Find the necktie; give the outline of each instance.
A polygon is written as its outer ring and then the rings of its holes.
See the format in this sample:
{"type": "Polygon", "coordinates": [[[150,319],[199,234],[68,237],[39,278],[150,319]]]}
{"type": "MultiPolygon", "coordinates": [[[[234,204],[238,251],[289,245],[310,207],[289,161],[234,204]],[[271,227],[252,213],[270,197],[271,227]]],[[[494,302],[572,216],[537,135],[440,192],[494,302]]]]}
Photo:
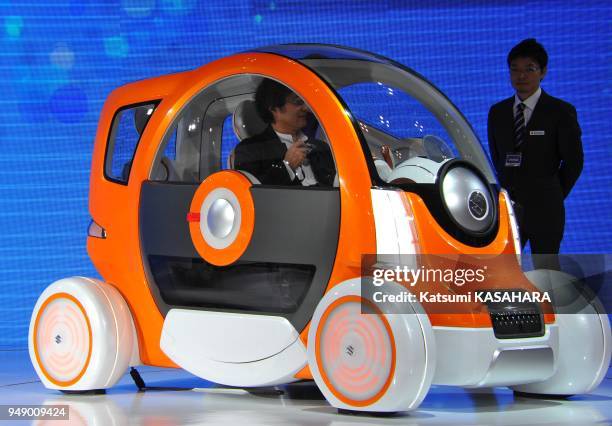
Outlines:
{"type": "Polygon", "coordinates": [[[517,149],[521,146],[524,141],[525,123],[524,114],[525,104],[520,102],[517,106],[515,115],[514,116],[514,140],[515,144],[514,145],[515,149],[517,149]]]}

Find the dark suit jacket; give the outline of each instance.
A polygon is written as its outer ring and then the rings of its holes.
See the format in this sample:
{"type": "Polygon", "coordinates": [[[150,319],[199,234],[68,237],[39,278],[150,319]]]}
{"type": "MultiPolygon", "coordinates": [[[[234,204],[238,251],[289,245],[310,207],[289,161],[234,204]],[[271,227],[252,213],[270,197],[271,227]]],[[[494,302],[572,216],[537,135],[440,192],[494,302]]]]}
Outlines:
{"type": "Polygon", "coordinates": [[[570,192],[582,171],[583,163],[583,154],[580,129],[575,108],[570,104],[546,94],[543,90],[526,128],[524,141],[519,150],[522,154],[522,163],[520,167],[505,167],[506,154],[515,152],[513,127],[514,117],[514,96],[491,106],[488,118],[488,138],[491,157],[499,178],[500,184],[508,190],[512,198],[523,207],[526,221],[530,226],[556,226],[560,224],[562,233],[564,218],[563,200],[570,192]]]}
{"type": "MultiPolygon", "coordinates": [[[[235,151],[234,169],[248,171],[259,179],[262,184],[273,185],[301,185],[296,177],[292,182],[283,160],[287,150],[286,144],[282,143],[270,125],[265,131],[259,134],[245,139],[236,146],[235,151]]],[[[332,186],[336,172],[331,151],[326,143],[316,139],[310,139],[306,142],[314,146],[308,157],[310,164],[319,186],[332,186]]]]}

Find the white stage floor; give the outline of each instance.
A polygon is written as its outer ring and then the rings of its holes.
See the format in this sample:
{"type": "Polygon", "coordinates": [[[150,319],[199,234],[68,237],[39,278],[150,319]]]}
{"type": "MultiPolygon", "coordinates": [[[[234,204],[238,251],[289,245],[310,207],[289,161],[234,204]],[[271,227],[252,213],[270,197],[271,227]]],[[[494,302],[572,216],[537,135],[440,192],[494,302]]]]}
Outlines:
{"type": "Polygon", "coordinates": [[[386,418],[361,415],[339,414],[325,401],[312,382],[308,382],[250,393],[240,390],[214,389],[212,384],[179,370],[142,367],[138,368],[147,385],[165,388],[195,388],[191,390],[160,389],[138,392],[129,375],[125,375],[119,383],[104,395],[65,395],[59,392],[45,389],[35,375],[26,350],[0,350],[0,405],[60,404],[70,406],[70,421],[32,421],[0,421],[4,424],[95,425],[107,426],[118,425],[168,426],[173,425],[333,425],[337,426],[374,424],[429,425],[612,425],[612,378],[610,370],[601,386],[591,394],[572,397],[566,400],[525,398],[516,396],[507,388],[467,391],[456,387],[434,386],[420,407],[416,411],[386,418]]]}

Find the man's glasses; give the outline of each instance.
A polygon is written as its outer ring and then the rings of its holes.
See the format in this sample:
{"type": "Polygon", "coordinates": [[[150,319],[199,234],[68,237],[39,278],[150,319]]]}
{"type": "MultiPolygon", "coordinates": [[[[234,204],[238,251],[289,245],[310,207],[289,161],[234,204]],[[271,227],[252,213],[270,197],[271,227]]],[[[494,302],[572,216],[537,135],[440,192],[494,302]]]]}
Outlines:
{"type": "Polygon", "coordinates": [[[515,75],[524,74],[522,73],[528,74],[532,74],[536,73],[541,70],[540,69],[539,67],[535,66],[527,66],[529,67],[523,69],[521,68],[511,67],[510,69],[510,73],[515,75]]]}
{"type": "Polygon", "coordinates": [[[296,96],[289,96],[288,98],[287,96],[286,102],[296,106],[301,106],[305,105],[305,101],[302,99],[296,96]]]}

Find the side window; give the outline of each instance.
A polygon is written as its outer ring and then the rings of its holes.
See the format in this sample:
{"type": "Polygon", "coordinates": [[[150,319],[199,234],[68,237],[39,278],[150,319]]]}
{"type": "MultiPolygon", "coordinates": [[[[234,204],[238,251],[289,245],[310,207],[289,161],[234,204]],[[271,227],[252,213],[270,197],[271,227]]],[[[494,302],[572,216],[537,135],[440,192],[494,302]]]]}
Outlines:
{"type": "Polygon", "coordinates": [[[347,104],[359,122],[369,148],[378,175],[384,182],[391,182],[400,178],[419,183],[429,183],[433,174],[429,171],[423,175],[424,164],[429,164],[434,171],[438,167],[430,162],[441,164],[451,158],[460,157],[454,144],[454,140],[436,115],[417,99],[404,91],[380,82],[375,83],[371,82],[354,84],[340,89],[339,93],[347,104]]]}
{"type": "Polygon", "coordinates": [[[290,89],[277,82],[253,75],[246,74],[227,78],[205,88],[182,108],[161,142],[149,176],[151,180],[169,182],[198,183],[220,170],[235,169],[249,173],[254,184],[294,187],[331,187],[337,184],[336,169],[333,154],[322,130],[318,131],[319,121],[300,97],[290,89]],[[269,94],[270,102],[280,96],[284,102],[283,108],[275,107],[299,137],[304,156],[292,155],[292,162],[284,163],[283,145],[292,145],[291,129],[286,130],[289,140],[284,142],[269,127],[266,120],[261,117],[253,98],[261,87],[263,93],[269,94]],[[272,82],[272,87],[263,86],[264,82],[272,82]],[[233,120],[237,122],[235,130],[233,120]]]}
{"type": "Polygon", "coordinates": [[[264,79],[255,86],[254,99],[246,99],[235,106],[234,118],[241,141],[234,152],[233,168],[249,174],[253,183],[274,186],[283,186],[295,188],[312,187],[334,187],[336,180],[336,169],[331,146],[324,141],[323,130],[319,132],[321,136],[317,138],[317,129],[320,129],[320,123],[304,100],[290,88],[272,79],[264,79]]]}
{"type": "Polygon", "coordinates": [[[176,148],[177,130],[175,129],[172,133],[164,151],[163,156],[171,160],[176,160],[176,148]]]}
{"type": "Polygon", "coordinates": [[[200,171],[200,150],[202,134],[201,117],[204,113],[199,102],[191,103],[179,116],[169,128],[161,143],[149,177],[153,181],[196,183],[202,181],[199,177],[200,171]]]}
{"type": "Polygon", "coordinates": [[[109,137],[105,162],[105,176],[111,180],[123,183],[127,183],[129,176],[134,155],[141,136],[156,106],[156,103],[148,103],[124,108],[118,111],[113,120],[109,137]]]}
{"type": "Polygon", "coordinates": [[[453,143],[453,138],[448,133],[440,121],[418,100],[401,90],[379,82],[375,83],[361,83],[342,88],[339,92],[353,113],[369,130],[365,135],[368,140],[370,149],[375,159],[380,153],[380,143],[388,142],[391,146],[393,155],[393,162],[397,164],[409,157],[429,155],[423,144],[423,138],[434,138],[449,147],[452,156],[459,157],[458,152],[453,143]]]}

